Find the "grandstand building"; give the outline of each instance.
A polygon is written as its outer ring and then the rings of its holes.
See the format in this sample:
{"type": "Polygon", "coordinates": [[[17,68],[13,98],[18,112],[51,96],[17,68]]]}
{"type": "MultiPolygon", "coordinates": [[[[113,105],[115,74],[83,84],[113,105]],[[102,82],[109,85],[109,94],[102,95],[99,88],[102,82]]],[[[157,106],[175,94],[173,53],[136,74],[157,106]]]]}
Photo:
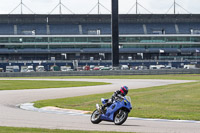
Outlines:
{"type": "MultiPolygon", "coordinates": [[[[94,15],[28,15],[0,15],[0,65],[5,66],[3,63],[14,63],[36,61],[44,61],[58,64],[67,62],[70,64],[73,60],[77,60],[81,63],[85,64],[98,63],[111,64],[111,15],[102,15],[98,14],[94,15]]],[[[163,63],[163,64],[174,63],[175,67],[179,67],[183,64],[191,64],[192,61],[198,63],[200,56],[200,14],[121,14],[119,17],[120,49],[120,60],[121,64],[138,65],[147,65],[163,63]]]]}

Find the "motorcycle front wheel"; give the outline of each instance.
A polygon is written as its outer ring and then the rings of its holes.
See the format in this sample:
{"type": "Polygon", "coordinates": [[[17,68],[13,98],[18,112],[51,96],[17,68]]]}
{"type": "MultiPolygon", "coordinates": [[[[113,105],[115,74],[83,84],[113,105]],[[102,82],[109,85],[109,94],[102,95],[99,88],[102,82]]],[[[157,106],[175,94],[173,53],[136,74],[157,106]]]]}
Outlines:
{"type": "Polygon", "coordinates": [[[101,112],[100,114],[98,110],[96,110],[92,113],[91,118],[91,122],[94,124],[99,124],[101,122],[100,115],[101,117],[101,112]]]}
{"type": "Polygon", "coordinates": [[[128,116],[128,112],[124,110],[119,110],[116,115],[115,114],[114,121],[115,125],[122,125],[126,120],[128,116]]]}

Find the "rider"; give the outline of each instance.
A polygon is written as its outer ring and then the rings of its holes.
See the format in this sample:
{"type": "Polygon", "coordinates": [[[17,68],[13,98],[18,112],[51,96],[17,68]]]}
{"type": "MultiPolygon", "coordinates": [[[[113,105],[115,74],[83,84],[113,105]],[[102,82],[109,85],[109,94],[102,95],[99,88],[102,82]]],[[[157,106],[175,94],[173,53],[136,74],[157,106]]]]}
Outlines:
{"type": "Polygon", "coordinates": [[[105,108],[111,105],[115,99],[123,99],[125,95],[126,96],[128,93],[128,87],[126,86],[122,86],[120,90],[115,91],[110,99],[107,100],[109,101],[105,102],[107,103],[103,105],[100,110],[101,110],[101,112],[105,113],[106,112],[105,108]]]}

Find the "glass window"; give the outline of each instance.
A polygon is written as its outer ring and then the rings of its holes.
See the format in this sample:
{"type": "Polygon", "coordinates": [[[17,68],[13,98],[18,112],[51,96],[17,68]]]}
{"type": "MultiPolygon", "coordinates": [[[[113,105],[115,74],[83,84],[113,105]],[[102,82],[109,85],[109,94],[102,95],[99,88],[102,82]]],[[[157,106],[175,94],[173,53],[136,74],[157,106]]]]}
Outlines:
{"type": "Polygon", "coordinates": [[[62,42],[68,43],[69,42],[74,42],[74,37],[62,37],[62,42]]]}
{"type": "Polygon", "coordinates": [[[48,45],[35,45],[35,48],[44,49],[48,49],[48,45]]]}
{"type": "Polygon", "coordinates": [[[51,49],[55,49],[62,48],[62,45],[49,45],[50,50],[51,49]]]}
{"type": "Polygon", "coordinates": [[[119,40],[119,42],[127,42],[127,38],[125,37],[120,37],[119,40]]]}
{"type": "Polygon", "coordinates": [[[25,39],[24,37],[22,41],[25,43],[31,43],[35,42],[35,38],[31,37],[25,37],[25,39]]]}
{"type": "Polygon", "coordinates": [[[52,44],[52,42],[56,42],[59,43],[57,42],[63,43],[74,42],[74,38],[72,37],[53,37],[49,38],[49,40],[52,44]]]}
{"type": "Polygon", "coordinates": [[[51,39],[50,37],[50,42],[62,42],[62,39],[57,37],[52,37],[51,39]]]}
{"type": "Polygon", "coordinates": [[[191,37],[191,42],[200,42],[200,37],[191,37]]]}
{"type": "Polygon", "coordinates": [[[191,45],[186,44],[188,45],[185,44],[181,46],[183,47],[181,48],[191,48],[191,45]]]}
{"type": "Polygon", "coordinates": [[[74,45],[61,45],[62,48],[74,48],[74,45]]]}
{"type": "Polygon", "coordinates": [[[33,49],[37,46],[35,45],[21,45],[21,48],[26,49],[33,49]]]}
{"type": "Polygon", "coordinates": [[[75,40],[75,42],[82,42],[83,43],[88,42],[87,39],[87,37],[76,37],[75,40]]]}
{"type": "Polygon", "coordinates": [[[100,42],[100,37],[88,37],[88,42],[100,42]]]}
{"type": "Polygon", "coordinates": [[[109,44],[103,44],[99,47],[104,48],[111,48],[111,45],[109,44]]]}
{"type": "Polygon", "coordinates": [[[0,39],[0,43],[8,43],[8,37],[3,37],[1,38],[0,39]]]}
{"type": "Polygon", "coordinates": [[[127,42],[140,42],[140,40],[141,42],[140,37],[127,37],[127,42]]]}
{"type": "Polygon", "coordinates": [[[23,41],[23,39],[21,38],[11,37],[10,39],[10,43],[22,43],[23,41]]]}
{"type": "Polygon", "coordinates": [[[48,43],[48,38],[46,37],[36,37],[35,40],[35,42],[44,42],[48,43]]]}
{"type": "Polygon", "coordinates": [[[103,42],[109,42],[110,44],[111,40],[111,37],[102,37],[101,40],[103,42]]]}

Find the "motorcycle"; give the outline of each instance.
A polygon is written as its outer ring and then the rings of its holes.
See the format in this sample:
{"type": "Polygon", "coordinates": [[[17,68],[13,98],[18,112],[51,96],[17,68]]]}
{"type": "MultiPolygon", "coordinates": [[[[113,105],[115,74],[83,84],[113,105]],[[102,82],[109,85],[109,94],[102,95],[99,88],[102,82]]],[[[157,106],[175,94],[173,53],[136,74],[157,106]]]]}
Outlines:
{"type": "MultiPolygon", "coordinates": [[[[96,104],[96,110],[92,113],[91,118],[91,122],[94,124],[98,124],[102,121],[107,121],[114,122],[115,125],[122,125],[126,120],[128,116],[128,113],[132,110],[131,99],[129,96],[125,96],[124,98],[118,98],[114,100],[112,104],[105,109],[105,112],[102,112],[100,108],[102,108],[98,105],[100,104],[96,104]]],[[[101,100],[102,104],[106,104],[108,101],[108,99],[104,99],[102,98],[101,100]]]]}

